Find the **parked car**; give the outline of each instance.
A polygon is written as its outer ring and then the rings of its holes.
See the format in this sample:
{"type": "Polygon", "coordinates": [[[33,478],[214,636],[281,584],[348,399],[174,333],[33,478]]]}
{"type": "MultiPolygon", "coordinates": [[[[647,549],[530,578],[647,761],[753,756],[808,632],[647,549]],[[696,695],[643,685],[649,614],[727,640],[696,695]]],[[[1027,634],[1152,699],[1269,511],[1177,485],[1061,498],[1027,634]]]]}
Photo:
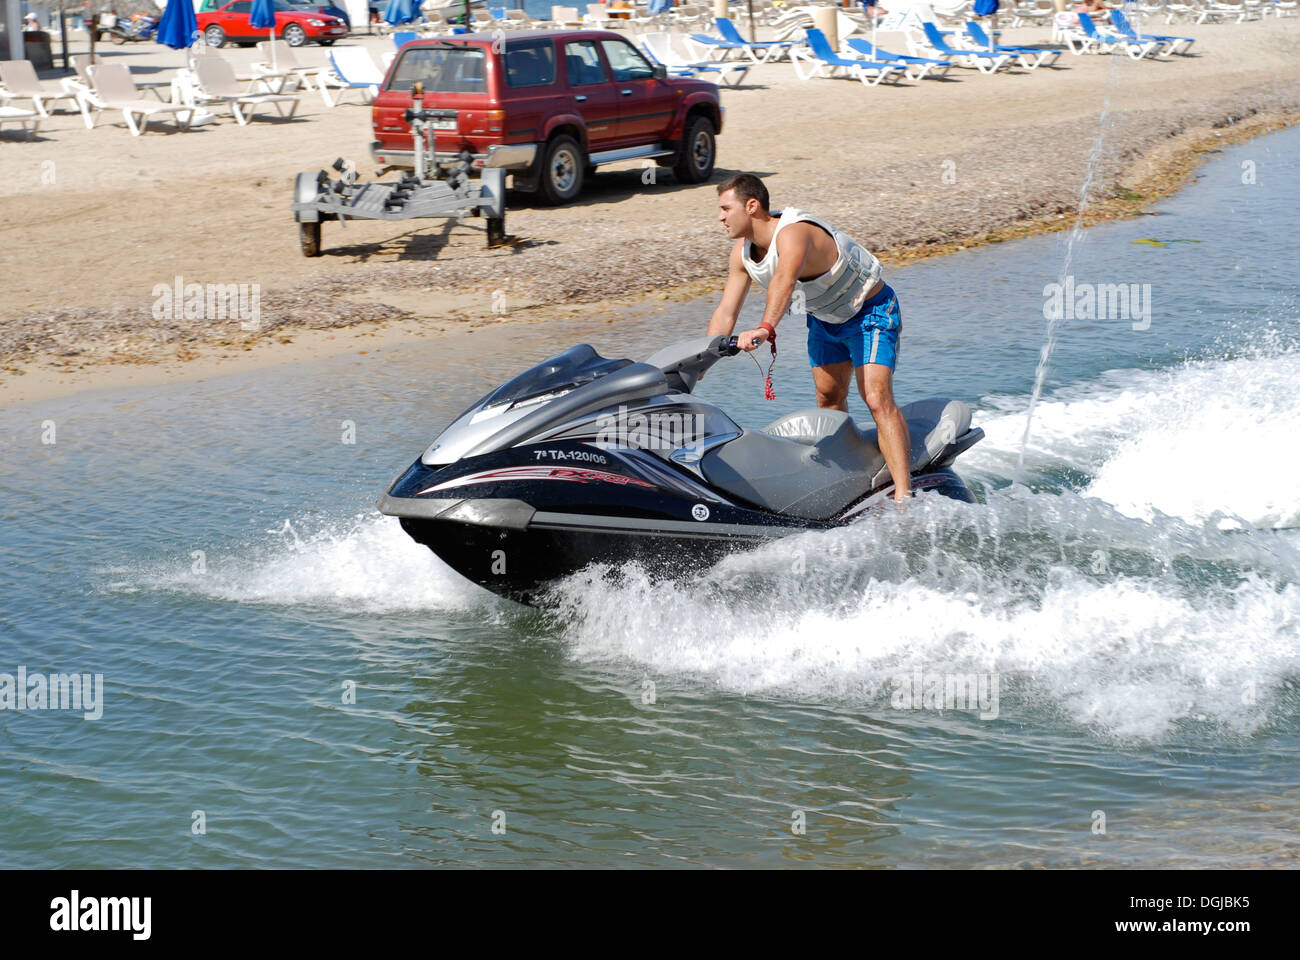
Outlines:
{"type": "MultiPolygon", "coordinates": [[[[282,0],[273,0],[276,21],[275,36],[294,48],[313,40],[327,47],[349,32],[345,21],[331,15],[312,11],[306,12],[282,0]]],[[[202,10],[197,15],[198,28],[209,46],[221,48],[227,41],[247,46],[268,38],[270,30],[254,30],[249,23],[252,0],[233,0],[211,10],[202,10]]]]}
{"type": "Polygon", "coordinates": [[[351,29],[351,20],[345,9],[327,0],[285,0],[292,6],[303,12],[315,12],[328,14],[339,18],[351,29]]]}
{"type": "Polygon", "coordinates": [[[716,84],[692,79],[667,78],[665,68],[652,64],[624,36],[601,30],[550,30],[513,33],[504,40],[485,33],[415,41],[399,50],[372,105],[372,156],[379,164],[412,167],[414,142],[403,112],[412,105],[412,87],[422,82],[424,108],[454,110],[456,116],[436,122],[434,155],[441,166],[451,167],[467,154],[473,167],[502,167],[510,172],[515,190],[538,192],[551,204],[564,204],[578,197],[585,179],[601,164],[647,157],[672,168],[679,182],[700,183],[712,175],[723,114],[716,84]]]}

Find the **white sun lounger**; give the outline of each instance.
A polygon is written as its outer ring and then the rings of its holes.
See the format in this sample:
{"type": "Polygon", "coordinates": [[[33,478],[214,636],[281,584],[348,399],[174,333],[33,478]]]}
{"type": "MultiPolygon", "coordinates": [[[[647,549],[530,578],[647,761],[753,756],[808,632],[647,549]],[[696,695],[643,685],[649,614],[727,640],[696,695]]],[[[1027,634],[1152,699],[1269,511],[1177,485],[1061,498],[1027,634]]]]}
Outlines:
{"type": "Polygon", "coordinates": [[[0,106],[0,127],[7,123],[21,125],[27,132],[30,139],[35,139],[42,119],[41,115],[32,110],[8,106],[0,106]]]}
{"type": "Polygon", "coordinates": [[[279,116],[289,118],[294,117],[299,101],[298,95],[270,93],[242,93],[235,72],[228,62],[212,58],[202,58],[196,62],[195,72],[198,89],[198,99],[206,103],[225,103],[241,126],[255,118],[258,106],[273,106],[279,116]],[[289,110],[286,115],[281,107],[289,103],[289,110]]]}
{"type": "Polygon", "coordinates": [[[314,90],[312,79],[319,72],[320,68],[304,64],[298,57],[294,47],[278,41],[263,41],[256,44],[256,50],[263,59],[253,64],[255,75],[260,78],[294,77],[308,90],[314,90]]]}
{"type": "Polygon", "coordinates": [[[114,62],[96,64],[89,72],[94,86],[91,96],[82,95],[81,102],[88,127],[93,127],[99,113],[106,109],[120,110],[132,135],[138,136],[144,132],[151,118],[172,115],[180,130],[187,128],[194,113],[193,108],[182,104],[172,104],[141,99],[126,65],[114,62]],[[90,117],[90,109],[94,109],[94,118],[90,117]]]}
{"type": "Polygon", "coordinates": [[[553,6],[551,10],[551,24],[558,28],[569,28],[578,27],[582,21],[582,16],[576,6],[553,6]]]}
{"type": "Polygon", "coordinates": [[[0,92],[0,97],[7,99],[30,99],[36,112],[43,118],[50,116],[45,102],[56,103],[61,100],[68,100],[75,110],[79,108],[75,90],[70,90],[65,83],[57,90],[44,86],[38,78],[33,66],[27,59],[26,60],[0,61],[0,83],[4,84],[0,92]]]}

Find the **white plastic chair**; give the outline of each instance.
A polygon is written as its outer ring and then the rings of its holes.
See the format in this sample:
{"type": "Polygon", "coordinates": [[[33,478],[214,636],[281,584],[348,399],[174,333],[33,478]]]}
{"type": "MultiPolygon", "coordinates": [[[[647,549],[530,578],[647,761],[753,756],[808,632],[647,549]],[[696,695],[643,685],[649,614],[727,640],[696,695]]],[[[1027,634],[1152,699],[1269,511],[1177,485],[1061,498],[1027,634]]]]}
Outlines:
{"type": "Polygon", "coordinates": [[[37,133],[43,117],[34,111],[10,106],[0,106],[0,127],[6,124],[17,124],[23,127],[30,139],[35,139],[37,133]]]}
{"type": "MultiPolygon", "coordinates": [[[[293,47],[278,41],[263,41],[256,44],[256,51],[263,58],[252,65],[255,77],[265,81],[275,78],[293,77],[308,90],[315,90],[311,79],[321,69],[303,63],[293,47]]],[[[283,92],[279,89],[272,92],[283,92]]]]}
{"type": "Polygon", "coordinates": [[[569,28],[579,26],[583,19],[576,6],[553,6],[551,12],[551,23],[558,28],[569,28]]]}
{"type": "Polygon", "coordinates": [[[227,61],[211,58],[203,58],[196,63],[195,78],[197,86],[196,99],[208,103],[224,103],[230,109],[240,126],[246,125],[249,120],[255,118],[258,106],[272,105],[280,117],[290,118],[294,117],[299,101],[298,95],[274,93],[245,93],[241,91],[234,70],[227,61]],[[288,114],[283,113],[283,104],[290,104],[288,114]]]}
{"type": "Polygon", "coordinates": [[[144,133],[151,118],[171,115],[179,129],[187,129],[194,114],[193,107],[141,99],[126,65],[114,62],[95,64],[89,71],[94,86],[93,99],[82,95],[81,102],[88,126],[93,127],[100,113],[105,109],[120,110],[128,128],[134,137],[144,133]],[[88,113],[91,109],[95,110],[93,119],[88,113]]]}
{"type": "Polygon", "coordinates": [[[53,104],[66,99],[75,109],[79,108],[75,90],[70,90],[66,84],[61,85],[57,91],[43,85],[39,79],[31,62],[26,60],[0,61],[0,82],[4,85],[0,92],[0,97],[7,99],[30,99],[36,112],[43,118],[48,117],[49,113],[46,107],[46,101],[53,104]]]}

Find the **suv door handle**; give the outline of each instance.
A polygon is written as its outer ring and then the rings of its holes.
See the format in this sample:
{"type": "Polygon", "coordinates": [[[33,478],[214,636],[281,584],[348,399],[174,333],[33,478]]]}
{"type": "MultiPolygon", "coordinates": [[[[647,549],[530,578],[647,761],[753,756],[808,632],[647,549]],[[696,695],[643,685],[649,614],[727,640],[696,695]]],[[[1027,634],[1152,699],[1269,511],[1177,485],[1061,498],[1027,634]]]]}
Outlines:
{"type": "Polygon", "coordinates": [[[585,95],[577,95],[574,99],[578,102],[584,102],[589,98],[585,95]]]}
{"type": "Polygon", "coordinates": [[[620,90],[620,94],[624,96],[630,95],[634,92],[630,89],[624,89],[620,90]]]}

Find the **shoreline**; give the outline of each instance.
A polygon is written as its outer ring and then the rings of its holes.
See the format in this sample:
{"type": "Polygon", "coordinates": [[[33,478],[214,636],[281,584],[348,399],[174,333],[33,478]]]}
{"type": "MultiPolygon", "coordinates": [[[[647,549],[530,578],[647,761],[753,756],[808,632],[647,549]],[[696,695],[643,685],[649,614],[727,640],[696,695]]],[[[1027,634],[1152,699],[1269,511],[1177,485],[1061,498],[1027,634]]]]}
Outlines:
{"type": "MultiPolygon", "coordinates": [[[[87,282],[74,268],[69,291],[33,285],[31,276],[16,270],[36,304],[91,295],[107,307],[62,307],[0,316],[0,406],[36,402],[92,390],[192,380],[451,335],[455,332],[572,317],[576,308],[602,320],[720,292],[726,254],[712,221],[713,185],[642,189],[640,168],[604,173],[581,202],[565,208],[511,207],[518,246],[484,253],[479,229],[446,230],[437,238],[404,231],[401,242],[424,244],[412,254],[367,242],[366,225],[348,227],[353,246],[305,265],[262,254],[272,276],[299,280],[282,286],[261,285],[261,329],[243,333],[237,321],[188,321],[128,302],[161,281],[197,274],[208,235],[200,225],[185,224],[175,241],[162,232],[164,248],[136,255],[123,236],[120,259],[145,271],[132,284],[87,282]]],[[[920,85],[891,92],[893,115],[855,123],[884,127],[881,156],[870,165],[854,152],[853,123],[812,162],[798,144],[772,143],[773,157],[747,157],[749,167],[769,181],[775,207],[797,198],[867,244],[888,268],[978,247],[1072,228],[1077,219],[1083,160],[1069,145],[1090,146],[1100,118],[1073,100],[1066,111],[1055,102],[1062,92],[1102,80],[1125,102],[1113,105],[1082,223],[1087,226],[1140,216],[1187,184],[1216,149],[1300,123],[1300,104],[1278,66],[1275,79],[1233,72],[1231,60],[1206,68],[1207,55],[1187,63],[1105,64],[1078,57],[1058,74],[1032,78],[965,78],[951,94],[920,85]],[[1200,70],[1210,88],[1201,100],[1170,99],[1180,69],[1200,70]],[[1023,79],[1033,92],[1022,98],[995,99],[1023,79]],[[909,130],[917,106],[926,106],[928,130],[909,130]],[[845,176],[807,182],[838,161],[845,176]],[[940,162],[960,172],[939,185],[940,162]]],[[[828,81],[797,86],[774,64],[763,76],[788,99],[791,113],[816,102],[820,90],[856,98],[858,86],[828,81]]],[[[742,91],[731,106],[726,131],[763,127],[752,92],[742,91]]],[[[286,232],[277,215],[252,221],[257,241],[283,248],[286,232]]],[[[162,214],[129,221],[123,231],[156,229],[162,214]]],[[[175,148],[161,138],[144,145],[165,160],[175,148]]],[[[54,250],[66,257],[67,232],[50,230],[54,250]]],[[[232,196],[230,218],[251,217],[250,207],[232,196]]],[[[263,191],[275,178],[260,171],[251,186],[263,191]]],[[[183,195],[191,183],[178,174],[171,191],[183,195]]],[[[324,126],[356,119],[321,114],[324,126]]],[[[260,280],[251,266],[237,274],[241,280],[260,280]]],[[[52,276],[67,277],[65,264],[51,263],[52,276]]],[[[1283,21],[1275,40],[1289,40],[1290,27],[1283,21]]],[[[818,116],[790,120],[816,128],[818,116]]],[[[45,195],[63,204],[78,194],[45,195]]],[[[734,171],[720,167],[712,182],[734,171]]],[[[25,197],[0,200],[17,207],[25,197]]],[[[276,167],[269,159],[252,170],[276,167]]]]}
{"type": "MultiPolygon", "coordinates": [[[[509,315],[485,319],[478,308],[454,307],[436,321],[416,316],[363,321],[336,328],[287,328],[274,335],[255,336],[243,342],[228,340],[203,344],[207,352],[185,351],[168,358],[130,362],[108,358],[80,366],[51,367],[48,357],[24,365],[17,377],[12,359],[0,369],[12,375],[0,378],[0,407],[59,399],[85,391],[192,381],[351,353],[367,354],[412,341],[448,337],[481,327],[496,327],[551,320],[571,309],[569,304],[541,303],[516,307],[509,315]]],[[[1300,124],[1300,112],[1252,118],[1219,131],[1191,130],[1167,144],[1160,158],[1143,157],[1134,166],[1155,165],[1122,195],[1089,201],[1082,214],[1084,227],[1149,215],[1152,206],[1185,188],[1218,145],[1235,144],[1300,124]]],[[[988,245],[1072,229],[1079,212],[1023,221],[1013,225],[944,242],[882,250],[878,254],[885,267],[898,267],[988,245]]],[[[636,295],[578,302],[599,312],[619,313],[657,303],[682,303],[720,290],[720,279],[693,279],[666,288],[638,290],[636,295]]],[[[604,322],[620,322],[613,315],[604,322]]]]}

